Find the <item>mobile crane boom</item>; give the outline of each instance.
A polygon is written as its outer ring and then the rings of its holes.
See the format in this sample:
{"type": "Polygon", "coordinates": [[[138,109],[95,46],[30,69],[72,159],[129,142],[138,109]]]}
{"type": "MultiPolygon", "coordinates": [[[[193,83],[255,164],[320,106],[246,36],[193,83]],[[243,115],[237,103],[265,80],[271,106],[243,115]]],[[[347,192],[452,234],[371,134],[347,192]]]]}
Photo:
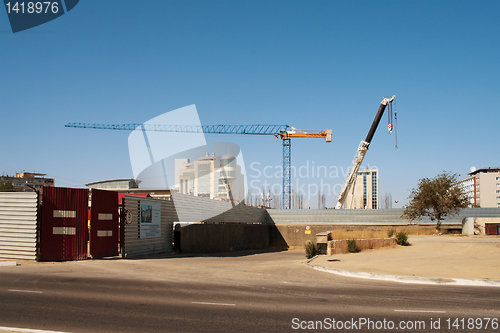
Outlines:
{"type": "Polygon", "coordinates": [[[355,181],[359,169],[373,137],[381,119],[386,108],[389,103],[392,103],[396,96],[395,95],[390,98],[384,97],[381,103],[377,113],[369,131],[365,139],[361,141],[359,145],[353,160],[350,167],[348,171],[340,192],[337,197],[338,202],[335,208],[337,209],[341,209],[345,202],[348,193],[355,181]]]}

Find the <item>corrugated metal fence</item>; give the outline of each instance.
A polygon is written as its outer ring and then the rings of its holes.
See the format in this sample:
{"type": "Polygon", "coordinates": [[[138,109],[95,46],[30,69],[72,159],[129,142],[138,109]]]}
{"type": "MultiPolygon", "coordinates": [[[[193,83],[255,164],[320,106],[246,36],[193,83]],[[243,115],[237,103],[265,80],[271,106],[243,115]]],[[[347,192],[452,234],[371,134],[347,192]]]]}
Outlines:
{"type": "Polygon", "coordinates": [[[176,193],[172,193],[172,196],[178,218],[177,222],[213,222],[236,223],[264,223],[266,220],[266,213],[265,209],[240,205],[233,207],[231,203],[213,200],[211,199],[176,193]]]}
{"type": "MultiPolygon", "coordinates": [[[[323,224],[348,224],[371,225],[407,225],[411,221],[401,218],[404,209],[378,209],[374,210],[370,209],[365,210],[363,209],[354,210],[350,209],[334,210],[281,210],[269,209],[267,223],[279,225],[304,224],[318,225],[323,224]]],[[[442,222],[444,224],[462,224],[463,218],[470,217],[500,217],[500,208],[468,208],[463,210],[457,215],[451,215],[445,218],[442,222]]],[[[418,224],[435,224],[428,218],[423,218],[418,224]]]]}
{"type": "Polygon", "coordinates": [[[57,187],[43,187],[43,193],[40,237],[40,260],[79,260],[87,258],[88,224],[88,194],[89,190],[57,187]]]}
{"type": "Polygon", "coordinates": [[[36,260],[37,256],[37,227],[38,197],[36,192],[4,192],[0,194],[0,258],[9,259],[21,259],[36,260]]]}
{"type": "Polygon", "coordinates": [[[124,223],[124,244],[125,256],[130,257],[145,255],[149,255],[173,251],[172,243],[173,239],[173,221],[177,220],[173,202],[171,201],[161,200],[131,196],[125,196],[124,203],[125,212],[131,211],[133,218],[130,224],[124,223]],[[152,204],[161,204],[161,219],[160,234],[156,237],[141,238],[141,228],[140,217],[141,204],[153,203],[152,204]]]}
{"type": "Polygon", "coordinates": [[[92,258],[99,258],[118,255],[119,222],[118,211],[118,193],[116,192],[96,189],[91,189],[90,229],[90,254],[92,258]]]}

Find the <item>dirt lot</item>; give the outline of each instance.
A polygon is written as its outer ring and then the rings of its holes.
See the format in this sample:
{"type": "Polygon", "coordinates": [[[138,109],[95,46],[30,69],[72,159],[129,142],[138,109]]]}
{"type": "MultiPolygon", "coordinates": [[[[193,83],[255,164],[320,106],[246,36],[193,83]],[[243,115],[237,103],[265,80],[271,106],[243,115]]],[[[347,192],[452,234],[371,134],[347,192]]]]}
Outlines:
{"type": "Polygon", "coordinates": [[[395,248],[386,248],[363,251],[358,253],[338,254],[330,256],[320,256],[314,261],[314,265],[346,270],[377,273],[402,276],[409,276],[478,279],[491,279],[500,280],[500,236],[455,236],[451,235],[441,236],[412,236],[408,238],[411,246],[399,246],[395,248]]]}

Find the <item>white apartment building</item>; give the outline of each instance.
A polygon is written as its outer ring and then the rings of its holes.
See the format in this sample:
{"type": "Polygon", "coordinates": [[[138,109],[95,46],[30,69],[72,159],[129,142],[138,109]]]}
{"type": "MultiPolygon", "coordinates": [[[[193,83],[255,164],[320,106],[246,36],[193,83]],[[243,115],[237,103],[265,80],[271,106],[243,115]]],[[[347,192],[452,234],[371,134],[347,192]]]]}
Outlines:
{"type": "Polygon", "coordinates": [[[200,158],[192,163],[188,159],[176,160],[176,176],[178,173],[179,193],[186,194],[225,201],[234,200],[237,204],[245,199],[244,187],[244,177],[241,172],[241,168],[237,163],[236,158],[230,154],[226,154],[221,157],[217,157],[213,153],[211,157],[207,152],[205,157],[200,158]]]}
{"type": "Polygon", "coordinates": [[[476,177],[472,176],[463,179],[455,183],[457,186],[462,187],[463,190],[466,194],[469,199],[469,207],[476,207],[477,203],[476,202],[476,197],[475,193],[476,187],[476,177]]]}
{"type": "Polygon", "coordinates": [[[367,165],[367,168],[358,172],[355,184],[346,197],[345,206],[346,209],[379,209],[378,173],[378,169],[370,169],[367,165]]]}

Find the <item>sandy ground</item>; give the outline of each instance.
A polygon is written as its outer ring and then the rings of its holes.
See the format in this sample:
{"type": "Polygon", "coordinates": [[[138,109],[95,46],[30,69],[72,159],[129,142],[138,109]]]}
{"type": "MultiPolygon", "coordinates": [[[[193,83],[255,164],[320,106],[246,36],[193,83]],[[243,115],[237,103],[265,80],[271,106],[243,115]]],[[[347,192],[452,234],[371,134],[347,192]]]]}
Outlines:
{"type": "Polygon", "coordinates": [[[477,279],[489,279],[500,280],[500,237],[496,236],[409,236],[410,246],[398,246],[394,248],[386,248],[362,251],[358,253],[338,254],[330,256],[319,256],[310,264],[345,270],[405,276],[477,279]]]}
{"type": "MultiPolygon", "coordinates": [[[[330,256],[322,255],[313,260],[310,264],[324,267],[357,272],[363,272],[393,275],[437,278],[480,279],[500,280],[500,236],[460,236],[444,235],[442,236],[409,236],[410,246],[398,246],[394,248],[384,248],[373,250],[365,250],[358,253],[338,254],[330,256]]],[[[206,261],[205,255],[190,255],[186,257],[178,254],[169,254],[164,257],[146,258],[135,260],[122,260],[117,257],[101,260],[89,260],[69,262],[36,262],[21,260],[17,261],[18,265],[43,267],[50,270],[60,266],[67,267],[69,263],[77,265],[103,266],[107,269],[124,270],[122,274],[126,275],[130,273],[129,262],[137,262],[144,270],[154,271],[156,266],[163,268],[163,260],[175,262],[177,269],[192,269],[204,274],[213,269],[213,262],[207,267],[203,268],[206,261]]],[[[232,267],[243,254],[239,253],[223,253],[223,257],[234,256],[234,259],[220,258],[221,262],[218,270],[232,267]]],[[[306,262],[305,252],[301,250],[291,250],[286,252],[296,258],[297,266],[306,262]]],[[[273,266],[279,265],[282,259],[279,252],[254,256],[258,258],[265,256],[276,256],[273,266]]],[[[217,257],[217,253],[209,256],[217,257]]],[[[172,274],[172,267],[168,270],[172,274]]]]}

